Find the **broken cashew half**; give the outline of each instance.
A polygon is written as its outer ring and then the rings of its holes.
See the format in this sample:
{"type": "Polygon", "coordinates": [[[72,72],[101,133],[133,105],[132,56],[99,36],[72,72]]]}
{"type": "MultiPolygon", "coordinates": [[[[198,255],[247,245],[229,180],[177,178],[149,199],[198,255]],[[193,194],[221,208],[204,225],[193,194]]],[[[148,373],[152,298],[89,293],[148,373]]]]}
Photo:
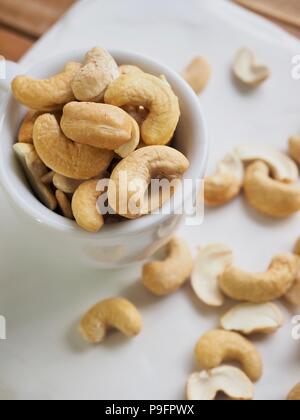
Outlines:
{"type": "Polygon", "coordinates": [[[141,135],[144,142],[148,145],[165,145],[169,143],[173,136],[179,120],[180,114],[179,101],[169,84],[157,77],[146,73],[135,73],[122,76],[111,84],[108,88],[105,94],[105,102],[109,104],[121,107],[129,105],[136,107],[141,106],[150,111],[141,128],[141,135]]]}
{"type": "Polygon", "coordinates": [[[219,330],[214,330],[207,333],[198,341],[195,352],[196,361],[206,370],[210,370],[219,366],[224,362],[239,362],[250,379],[255,382],[261,378],[263,369],[261,356],[253,344],[245,338],[234,332],[219,330]]]}
{"type": "Polygon", "coordinates": [[[74,100],[75,98],[71,87],[71,83],[75,76],[81,68],[81,64],[72,61],[71,63],[67,64],[62,73],[45,80],[35,80],[27,76],[17,76],[12,83],[12,90],[16,100],[28,108],[39,111],[53,111],[62,108],[65,104],[74,100]]]}
{"type": "Polygon", "coordinates": [[[272,261],[267,272],[256,274],[247,272],[233,266],[227,268],[219,279],[219,284],[224,294],[229,297],[235,300],[253,303],[265,303],[279,298],[286,294],[293,284],[297,276],[299,264],[298,257],[291,254],[282,254],[275,257],[272,261]]]}
{"type": "Polygon", "coordinates": [[[72,89],[77,100],[87,102],[99,102],[103,99],[105,91],[111,82],[119,77],[120,75],[119,67],[111,55],[104,49],[97,47],[87,53],[85,60],[84,65],[72,81],[72,89]]]}
{"type": "Polygon", "coordinates": [[[299,176],[299,171],[297,166],[292,159],[288,156],[270,147],[255,145],[244,145],[246,146],[241,146],[235,149],[236,154],[238,155],[242,162],[247,163],[245,164],[251,163],[254,161],[262,161],[267,164],[270,168],[272,176],[277,180],[283,182],[289,183],[293,183],[297,181],[299,176]]]}
{"type": "Polygon", "coordinates": [[[236,78],[241,82],[247,86],[252,87],[256,87],[261,84],[268,79],[271,73],[269,68],[266,66],[257,64],[255,58],[254,53],[250,50],[246,48],[242,48],[237,53],[234,61],[233,72],[236,78]]]}
{"type": "Polygon", "coordinates": [[[242,163],[238,156],[234,153],[229,154],[219,163],[217,171],[214,175],[206,178],[205,181],[205,204],[208,206],[220,206],[229,202],[239,195],[242,188],[244,176],[244,168],[242,163]]]}
{"type": "Polygon", "coordinates": [[[40,158],[49,168],[55,172],[70,178],[81,180],[88,179],[96,176],[100,173],[105,171],[109,166],[113,158],[113,151],[100,149],[89,146],[76,143],[68,139],[62,132],[55,116],[48,114],[44,114],[37,119],[34,126],[33,137],[36,150],[40,158]]]}
{"type": "Polygon", "coordinates": [[[108,195],[109,204],[116,213],[124,217],[131,219],[153,212],[162,206],[166,201],[170,199],[174,191],[172,187],[176,188],[180,179],[189,167],[189,162],[182,153],[172,148],[165,146],[149,146],[133,152],[126,158],[121,161],[114,169],[109,182],[108,195]],[[160,191],[149,199],[148,194],[148,190],[152,180],[161,179],[169,181],[167,187],[160,191]]]}
{"type": "Polygon", "coordinates": [[[272,303],[259,304],[243,303],[245,304],[236,305],[223,316],[221,320],[221,325],[224,330],[239,332],[246,335],[257,333],[270,334],[276,332],[283,324],[283,315],[277,306],[272,303]]]}
{"type": "Polygon", "coordinates": [[[222,294],[218,284],[218,279],[227,267],[233,263],[233,253],[227,246],[220,244],[213,244],[199,249],[194,270],[192,276],[191,284],[194,291],[200,300],[210,306],[218,307],[224,305],[224,295],[222,294]]]}
{"type": "Polygon", "coordinates": [[[287,218],[300,210],[300,186],[296,184],[288,184],[275,180],[270,177],[269,168],[266,164],[258,160],[247,168],[244,183],[244,190],[247,202],[255,209],[259,212],[267,216],[274,218],[287,218]]]}
{"type": "Polygon", "coordinates": [[[249,379],[242,371],[234,367],[224,365],[208,371],[198,372],[194,373],[189,377],[187,385],[187,400],[194,401],[207,401],[214,400],[219,392],[221,392],[231,399],[236,400],[252,400],[254,397],[254,391],[252,382],[249,379]]]}
{"type": "Polygon", "coordinates": [[[33,190],[37,196],[44,205],[50,209],[54,211],[57,206],[57,202],[55,197],[50,188],[42,182],[41,178],[48,173],[48,170],[44,164],[40,159],[37,154],[33,145],[24,143],[16,143],[13,147],[16,154],[25,172],[27,178],[33,190]]]}
{"type": "Polygon", "coordinates": [[[116,329],[123,333],[126,337],[132,337],[138,335],[142,328],[142,320],[138,311],[134,305],[124,298],[112,298],[100,302],[90,309],[80,322],[80,331],[84,339],[91,344],[97,344],[103,342],[109,329],[116,329]]]}
{"type": "Polygon", "coordinates": [[[74,217],[78,225],[85,230],[92,233],[96,233],[103,227],[104,223],[104,219],[97,207],[97,201],[103,192],[104,191],[99,191],[97,187],[99,180],[91,180],[83,183],[78,187],[73,196],[72,201],[72,209],[74,217]]]}
{"type": "Polygon", "coordinates": [[[167,255],[166,259],[162,261],[156,261],[146,264],[143,268],[142,281],[145,287],[154,294],[158,296],[164,296],[172,293],[179,289],[188,279],[192,272],[194,264],[193,263],[193,259],[189,248],[187,244],[183,239],[177,238],[173,238],[167,245],[166,249],[167,255]]]}
{"type": "Polygon", "coordinates": [[[298,383],[290,392],[287,398],[287,400],[292,401],[300,401],[300,383],[298,383]]]}
{"type": "Polygon", "coordinates": [[[207,61],[202,57],[196,57],[187,67],[184,71],[182,75],[186,81],[192,88],[196,94],[200,94],[207,86],[211,77],[212,72],[211,67],[207,61]]]}

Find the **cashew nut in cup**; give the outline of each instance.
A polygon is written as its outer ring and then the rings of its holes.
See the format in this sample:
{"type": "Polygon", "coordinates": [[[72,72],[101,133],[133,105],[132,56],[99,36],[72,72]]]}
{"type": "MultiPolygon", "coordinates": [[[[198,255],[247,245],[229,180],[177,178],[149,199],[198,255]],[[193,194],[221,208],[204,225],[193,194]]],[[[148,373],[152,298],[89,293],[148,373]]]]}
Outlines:
{"type": "Polygon", "coordinates": [[[33,138],[36,150],[41,160],[53,171],[67,177],[80,180],[89,179],[96,176],[108,168],[112,160],[114,155],[113,151],[95,148],[91,146],[76,143],[66,137],[62,132],[55,116],[48,114],[44,114],[37,119],[34,126],[33,138]]]}
{"type": "Polygon", "coordinates": [[[192,272],[194,264],[190,250],[187,244],[183,239],[177,238],[173,238],[167,245],[166,249],[167,255],[166,259],[162,261],[156,261],[146,264],[143,268],[142,281],[145,287],[154,294],[158,296],[164,296],[172,293],[179,289],[188,279],[192,272]]]}
{"type": "Polygon", "coordinates": [[[219,163],[217,171],[215,174],[205,179],[205,204],[208,206],[220,206],[229,202],[239,195],[242,188],[244,176],[244,168],[242,163],[236,153],[229,154],[219,163]]]}
{"type": "Polygon", "coordinates": [[[97,207],[97,201],[103,192],[98,190],[97,187],[99,180],[91,180],[85,182],[78,187],[73,196],[72,201],[72,209],[74,217],[78,225],[88,232],[94,233],[98,232],[104,225],[104,219],[97,207]]]}
{"type": "Polygon", "coordinates": [[[54,186],[59,190],[67,194],[73,194],[76,190],[84,181],[85,180],[80,180],[68,178],[62,175],[56,173],[53,175],[53,179],[52,181],[54,186]]]}
{"type": "Polygon", "coordinates": [[[122,158],[126,158],[129,155],[134,151],[136,150],[140,143],[140,130],[139,126],[137,122],[134,118],[131,117],[132,121],[132,131],[131,138],[129,142],[121,146],[117,149],[115,151],[116,154],[122,158]]]}
{"type": "Polygon", "coordinates": [[[82,102],[71,102],[64,107],[63,114],[61,121],[61,128],[67,138],[79,143],[96,147],[102,149],[114,150],[122,146],[130,141],[132,136],[133,126],[132,118],[127,113],[121,109],[112,105],[92,103],[82,102]]]}
{"type": "Polygon", "coordinates": [[[170,187],[162,199],[157,200],[157,202],[151,201],[150,205],[145,210],[144,198],[152,179],[165,179],[170,181],[179,180],[187,170],[189,166],[189,162],[182,153],[172,148],[165,146],[150,146],[135,151],[117,165],[112,174],[109,182],[108,195],[109,204],[116,213],[129,219],[138,217],[158,209],[170,198],[174,192],[170,187]]]}
{"type": "Polygon", "coordinates": [[[34,124],[36,120],[40,115],[41,114],[35,111],[29,111],[26,115],[20,127],[18,135],[18,141],[21,143],[28,143],[32,144],[33,142],[33,130],[34,124]]]}
{"type": "Polygon", "coordinates": [[[270,171],[268,166],[262,162],[258,161],[247,167],[244,183],[244,190],[247,202],[255,209],[261,213],[270,217],[277,218],[285,218],[290,216],[300,210],[300,186],[297,184],[288,184],[275,180],[270,177],[270,171]]]}
{"type": "Polygon", "coordinates": [[[180,116],[179,101],[169,84],[157,77],[146,73],[132,73],[122,76],[111,84],[106,91],[104,99],[106,103],[120,107],[131,106],[141,106],[150,111],[141,128],[141,135],[144,142],[148,145],[165,145],[169,143],[175,132],[180,116]]]}
{"type": "Polygon", "coordinates": [[[241,48],[236,55],[234,62],[233,72],[236,78],[247,86],[252,87],[256,87],[261,84],[267,79],[268,79],[271,73],[269,68],[267,66],[256,64],[254,53],[250,50],[246,48],[241,48]]]}
{"type": "Polygon", "coordinates": [[[103,98],[105,91],[111,82],[119,77],[120,75],[119,67],[111,55],[104,49],[97,47],[94,48],[86,54],[84,65],[73,80],[72,83],[72,89],[77,100],[91,102],[100,102],[103,98]]]}
{"type": "Polygon", "coordinates": [[[280,298],[286,294],[293,284],[297,276],[299,267],[299,258],[291,254],[282,254],[273,258],[268,270],[264,273],[255,274],[247,272],[233,266],[228,267],[220,277],[219,280],[219,284],[221,289],[225,295],[235,300],[253,303],[265,303],[280,298]]]}
{"type": "Polygon", "coordinates": [[[61,211],[63,216],[71,220],[75,219],[74,218],[73,212],[72,210],[70,201],[68,196],[63,192],[59,190],[57,190],[55,195],[58,203],[58,205],[61,211]]]}
{"type": "Polygon", "coordinates": [[[71,87],[71,83],[75,76],[81,68],[81,64],[75,62],[71,62],[65,66],[65,68],[62,73],[45,80],[35,80],[27,76],[17,76],[12,83],[12,90],[16,100],[28,108],[39,111],[51,111],[61,109],[65,104],[74,100],[75,98],[71,87]]]}
{"type": "Polygon", "coordinates": [[[80,322],[80,330],[81,334],[86,341],[92,344],[97,344],[102,342],[110,329],[116,329],[123,333],[126,337],[132,337],[137,335],[141,332],[142,326],[142,320],[138,311],[134,305],[124,298],[112,298],[100,302],[90,309],[80,322]]]}
{"type": "Polygon", "coordinates": [[[253,344],[245,338],[236,333],[220,330],[214,330],[205,334],[198,342],[195,351],[196,360],[204,369],[209,370],[216,368],[224,362],[239,362],[250,379],[255,382],[261,378],[263,370],[261,356],[253,344]]]}
{"type": "Polygon", "coordinates": [[[187,387],[187,400],[194,401],[205,401],[214,400],[219,392],[223,393],[231,399],[236,400],[252,400],[254,396],[253,384],[245,374],[240,370],[234,367],[228,366],[221,366],[209,371],[197,372],[189,376],[187,387]]]}

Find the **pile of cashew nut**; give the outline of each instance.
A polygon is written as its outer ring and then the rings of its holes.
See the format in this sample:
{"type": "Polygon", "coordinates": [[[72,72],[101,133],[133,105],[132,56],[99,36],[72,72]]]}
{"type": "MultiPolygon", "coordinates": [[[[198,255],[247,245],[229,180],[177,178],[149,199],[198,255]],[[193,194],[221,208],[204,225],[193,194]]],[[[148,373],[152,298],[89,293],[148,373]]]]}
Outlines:
{"type": "Polygon", "coordinates": [[[111,55],[103,48],[95,48],[87,53],[83,63],[71,62],[66,65],[62,72],[46,80],[36,80],[26,76],[17,76],[12,83],[12,91],[17,101],[29,109],[19,130],[18,141],[14,148],[34,192],[41,202],[51,210],[58,211],[62,216],[75,220],[80,227],[90,232],[98,232],[106,222],[106,217],[96,203],[102,194],[107,194],[109,207],[123,220],[141,217],[160,207],[170,198],[174,191],[167,196],[159,197],[155,209],[143,201],[143,197],[148,197],[148,188],[152,179],[160,178],[179,181],[190,165],[183,154],[170,146],[180,118],[180,108],[178,99],[165,77],[159,77],[146,73],[137,67],[125,64],[119,66],[111,55]],[[132,211],[127,202],[133,194],[138,194],[140,198],[136,211],[132,211]],[[99,181],[108,180],[108,188],[98,188],[99,181]],[[127,175],[127,183],[119,181],[120,172],[127,175]],[[128,191],[133,180],[136,187],[136,191],[128,191]]]}

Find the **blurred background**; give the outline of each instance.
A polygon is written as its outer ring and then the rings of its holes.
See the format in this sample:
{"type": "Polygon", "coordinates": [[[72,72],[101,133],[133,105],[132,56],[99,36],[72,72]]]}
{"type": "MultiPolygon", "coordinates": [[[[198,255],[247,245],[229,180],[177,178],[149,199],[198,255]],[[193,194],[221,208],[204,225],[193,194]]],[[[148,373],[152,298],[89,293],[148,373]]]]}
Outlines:
{"type": "MultiPolygon", "coordinates": [[[[0,0],[0,54],[11,60],[18,61],[35,42],[77,1],[75,0],[0,0]]],[[[223,0],[226,1],[232,1],[250,9],[265,16],[281,26],[289,32],[300,38],[300,0],[223,0]]],[[[188,5],[188,0],[182,0],[188,5]]],[[[120,0],[108,0],[111,1],[122,1],[120,0]]]]}

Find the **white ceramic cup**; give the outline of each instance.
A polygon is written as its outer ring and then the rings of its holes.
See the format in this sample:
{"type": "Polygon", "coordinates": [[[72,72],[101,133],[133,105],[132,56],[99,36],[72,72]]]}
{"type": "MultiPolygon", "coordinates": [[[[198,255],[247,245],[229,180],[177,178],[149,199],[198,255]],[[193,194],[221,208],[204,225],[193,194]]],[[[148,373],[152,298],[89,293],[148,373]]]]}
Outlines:
{"type": "MultiPolygon", "coordinates": [[[[182,220],[182,215],[172,214],[149,215],[136,220],[130,220],[114,225],[107,225],[97,234],[88,233],[80,229],[75,223],[49,210],[35,198],[24,176],[19,163],[14,155],[12,146],[16,141],[18,129],[26,110],[15,101],[11,94],[2,106],[0,111],[4,116],[1,132],[0,153],[0,181],[18,212],[18,216],[28,227],[30,234],[34,235],[36,229],[43,230],[46,243],[53,245],[59,255],[63,255],[66,250],[76,259],[80,259],[88,264],[101,268],[114,268],[147,260],[173,235],[182,220]]],[[[186,155],[190,162],[190,167],[184,177],[188,179],[200,179],[204,176],[208,152],[208,140],[205,122],[198,98],[184,80],[171,69],[151,59],[131,53],[120,51],[110,51],[119,64],[133,64],[139,66],[145,71],[158,76],[165,74],[180,101],[181,116],[176,135],[176,147],[186,155]]],[[[55,56],[35,65],[26,74],[40,79],[48,77],[60,71],[68,61],[82,61],[86,51],[77,51],[55,56]]],[[[188,200],[195,193],[196,183],[192,187],[185,189],[183,200],[188,200]]],[[[12,73],[16,70],[8,64],[8,73],[12,73]]]]}

